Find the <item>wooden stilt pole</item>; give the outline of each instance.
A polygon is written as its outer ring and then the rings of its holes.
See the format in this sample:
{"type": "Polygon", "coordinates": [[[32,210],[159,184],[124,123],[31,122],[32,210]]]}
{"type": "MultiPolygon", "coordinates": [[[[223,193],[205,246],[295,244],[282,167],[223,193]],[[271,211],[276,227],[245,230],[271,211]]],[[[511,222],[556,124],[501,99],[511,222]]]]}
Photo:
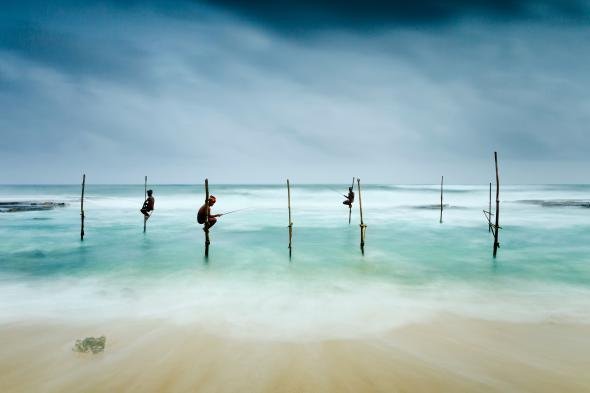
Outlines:
{"type": "Polygon", "coordinates": [[[492,212],[491,214],[492,188],[492,184],[490,181],[489,186],[489,208],[488,212],[489,214],[488,220],[489,224],[488,228],[490,233],[492,229],[491,222],[491,218],[492,212]]]}
{"type": "Polygon", "coordinates": [[[208,258],[209,252],[210,239],[209,236],[209,196],[208,179],[205,179],[205,188],[206,196],[205,200],[206,212],[204,227],[205,235],[205,257],[208,258]]]}
{"type": "Polygon", "coordinates": [[[441,176],[441,186],[440,203],[440,221],[438,222],[442,223],[443,211],[443,186],[444,176],[441,176]]]}
{"type": "MultiPolygon", "coordinates": [[[[144,189],[144,200],[148,199],[147,198],[147,176],[145,176],[144,189]]],[[[147,218],[144,214],[143,232],[145,233],[146,232],[146,228],[147,218]]]]}
{"type": "Polygon", "coordinates": [[[359,201],[360,219],[360,231],[361,237],[360,246],[362,254],[363,255],[364,255],[365,235],[367,226],[364,223],[363,218],[362,203],[361,192],[360,183],[360,179],[357,178],[358,196],[359,201]]]}
{"type": "Polygon", "coordinates": [[[292,254],[292,228],[293,226],[291,214],[290,193],[290,184],[289,179],[287,179],[288,197],[288,214],[289,222],[288,226],[289,232],[289,241],[288,245],[289,253],[289,258],[291,258],[292,254]]]}
{"type": "Polygon", "coordinates": [[[84,239],[84,234],[85,236],[84,227],[84,221],[85,217],[84,210],[84,202],[85,182],[85,174],[83,174],[82,184],[81,199],[81,214],[80,212],[81,218],[81,233],[80,231],[81,241],[85,240],[84,239]]]}
{"type": "Polygon", "coordinates": [[[352,208],[353,207],[349,206],[349,226],[351,223],[351,214],[352,208]]]}
{"type": "Polygon", "coordinates": [[[494,152],[495,165],[496,173],[496,194],[495,225],[494,238],[493,255],[495,259],[497,252],[497,250],[500,246],[498,239],[499,231],[500,228],[499,223],[499,203],[500,205],[499,196],[499,186],[500,188],[499,179],[498,163],[497,156],[497,152],[494,152]]]}
{"type": "MultiPolygon", "coordinates": [[[[352,202],[349,206],[349,226],[351,223],[351,216],[352,206],[352,202]]],[[[355,177],[353,177],[352,183],[351,187],[354,188],[354,185],[355,177]]]]}

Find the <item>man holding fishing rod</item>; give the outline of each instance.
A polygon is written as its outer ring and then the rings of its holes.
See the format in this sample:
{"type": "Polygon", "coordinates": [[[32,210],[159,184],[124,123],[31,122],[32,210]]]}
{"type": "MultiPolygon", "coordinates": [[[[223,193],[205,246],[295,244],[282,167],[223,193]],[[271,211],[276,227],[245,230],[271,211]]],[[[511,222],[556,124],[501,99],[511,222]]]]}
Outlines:
{"type": "Polygon", "coordinates": [[[351,187],[348,188],[348,195],[343,195],[346,199],[342,203],[347,206],[349,207],[349,224],[351,223],[352,207],[352,203],[353,205],[355,195],[353,191],[354,183],[355,179],[353,176],[351,187]]]}
{"type": "Polygon", "coordinates": [[[197,220],[199,224],[205,224],[208,215],[207,228],[211,228],[217,222],[217,218],[223,214],[219,214],[211,215],[211,207],[216,203],[216,196],[210,195],[208,202],[202,205],[198,211],[197,220]]]}
{"type": "Polygon", "coordinates": [[[343,204],[349,206],[351,209],[355,194],[354,195],[353,188],[354,187],[349,187],[348,195],[343,195],[346,199],[347,200],[343,201],[343,204]]]}
{"type": "Polygon", "coordinates": [[[346,195],[340,193],[340,192],[333,189],[329,187],[329,189],[346,198],[342,203],[350,208],[352,208],[352,203],[353,205],[355,195],[353,190],[354,184],[354,179],[356,178],[353,178],[353,182],[351,187],[348,188],[348,194],[346,195]]]}
{"type": "Polygon", "coordinates": [[[152,197],[153,192],[151,189],[147,191],[147,197],[140,211],[144,216],[144,220],[150,219],[151,213],[154,209],[155,200],[153,196],[152,197]]]}
{"type": "MultiPolygon", "coordinates": [[[[208,202],[209,207],[208,214],[208,228],[210,228],[217,222],[217,218],[225,215],[234,213],[240,211],[248,209],[246,208],[240,209],[226,212],[218,214],[211,214],[211,207],[215,204],[216,200],[216,196],[210,195],[208,202]]],[[[199,224],[204,224],[207,216],[207,204],[203,204],[200,208],[197,215],[197,220],[199,224]]]]}

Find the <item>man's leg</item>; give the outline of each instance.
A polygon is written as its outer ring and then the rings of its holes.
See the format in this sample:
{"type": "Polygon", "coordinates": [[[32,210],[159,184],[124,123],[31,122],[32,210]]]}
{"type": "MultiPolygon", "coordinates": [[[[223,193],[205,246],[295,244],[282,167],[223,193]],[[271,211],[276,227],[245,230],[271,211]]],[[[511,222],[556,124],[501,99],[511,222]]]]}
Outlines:
{"type": "Polygon", "coordinates": [[[210,228],[215,225],[216,221],[217,223],[217,218],[215,217],[209,217],[209,222],[208,220],[209,224],[208,227],[210,228]]]}

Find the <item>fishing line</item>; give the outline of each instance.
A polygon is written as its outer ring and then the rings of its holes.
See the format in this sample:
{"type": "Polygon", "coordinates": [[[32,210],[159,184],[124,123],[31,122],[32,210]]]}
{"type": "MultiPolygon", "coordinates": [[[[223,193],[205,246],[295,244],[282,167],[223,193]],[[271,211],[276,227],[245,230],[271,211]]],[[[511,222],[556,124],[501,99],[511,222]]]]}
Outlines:
{"type": "Polygon", "coordinates": [[[342,197],[347,198],[347,196],[346,195],[341,193],[341,192],[335,190],[329,187],[326,187],[330,190],[336,193],[342,197]]]}
{"type": "Polygon", "coordinates": [[[220,213],[220,216],[231,214],[241,211],[250,209],[253,207],[246,207],[248,208],[243,208],[226,212],[222,213],[220,213]]]}

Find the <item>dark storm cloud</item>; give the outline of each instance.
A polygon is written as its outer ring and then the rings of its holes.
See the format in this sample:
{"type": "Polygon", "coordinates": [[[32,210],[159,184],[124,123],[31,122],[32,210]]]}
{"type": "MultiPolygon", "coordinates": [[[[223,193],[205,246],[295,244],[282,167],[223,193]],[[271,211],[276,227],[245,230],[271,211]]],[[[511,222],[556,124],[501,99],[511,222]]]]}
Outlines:
{"type": "Polygon", "coordinates": [[[400,1],[364,0],[339,1],[335,0],[257,0],[250,1],[232,0],[207,0],[210,4],[223,7],[259,21],[281,31],[290,32],[322,28],[368,29],[400,25],[413,25],[424,26],[448,23],[463,18],[477,18],[496,21],[510,21],[526,19],[545,19],[559,21],[588,21],[588,7],[586,2],[579,0],[407,0],[400,1]]]}
{"type": "Polygon", "coordinates": [[[23,23],[17,26],[0,26],[0,49],[12,54],[26,58],[33,62],[37,62],[62,71],[73,77],[83,77],[89,75],[116,80],[121,83],[140,78],[142,57],[146,54],[123,38],[109,38],[98,36],[91,39],[82,35],[78,32],[68,32],[29,23],[23,23]]]}

